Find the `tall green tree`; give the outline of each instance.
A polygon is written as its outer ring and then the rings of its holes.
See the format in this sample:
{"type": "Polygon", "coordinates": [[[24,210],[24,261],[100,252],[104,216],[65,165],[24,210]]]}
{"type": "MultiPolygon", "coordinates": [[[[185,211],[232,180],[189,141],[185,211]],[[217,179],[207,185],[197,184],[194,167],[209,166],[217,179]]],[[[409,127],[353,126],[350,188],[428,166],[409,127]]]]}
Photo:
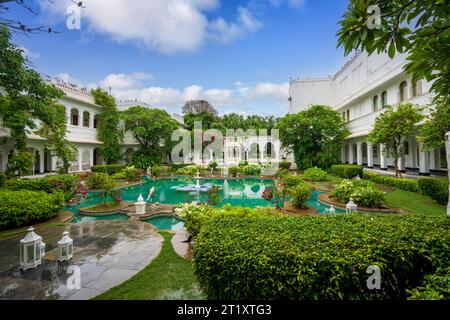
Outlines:
{"type": "Polygon", "coordinates": [[[178,128],[178,124],[166,111],[159,109],[151,109],[140,106],[134,106],[123,112],[121,116],[125,123],[125,130],[130,131],[141,146],[141,149],[136,152],[133,156],[133,163],[138,167],[145,169],[155,164],[161,163],[164,157],[171,149],[172,144],[171,137],[173,131],[178,128]]]}
{"type": "Polygon", "coordinates": [[[391,106],[387,107],[385,112],[382,113],[376,118],[374,126],[368,137],[369,141],[375,144],[384,144],[386,156],[393,158],[397,177],[401,176],[398,164],[399,159],[405,154],[405,142],[408,137],[413,134],[417,123],[423,119],[422,115],[419,108],[409,103],[401,104],[395,107],[391,106]]]}
{"type": "Polygon", "coordinates": [[[280,139],[284,147],[289,149],[294,152],[295,161],[299,169],[305,169],[316,166],[322,168],[328,168],[339,160],[339,155],[343,141],[349,134],[346,124],[338,112],[328,106],[318,105],[314,105],[308,109],[296,114],[289,114],[278,120],[275,128],[279,129],[280,139]]]}
{"type": "Polygon", "coordinates": [[[122,157],[120,150],[120,146],[123,141],[124,131],[120,123],[120,113],[117,107],[115,98],[100,88],[91,90],[91,93],[95,100],[95,103],[103,107],[99,117],[99,122],[97,128],[97,133],[99,141],[103,143],[102,152],[103,157],[108,164],[113,164],[118,162],[122,157]]]}
{"type": "Polygon", "coordinates": [[[14,148],[13,153],[8,162],[9,173],[21,176],[30,173],[31,168],[34,160],[34,155],[27,151],[27,135],[37,129],[40,123],[52,126],[59,126],[55,122],[54,114],[59,113],[59,117],[65,116],[65,110],[54,110],[54,103],[63,96],[63,92],[51,84],[46,83],[35,70],[30,67],[24,57],[23,51],[11,42],[11,36],[10,32],[6,27],[0,26],[0,86],[6,94],[0,95],[0,109],[1,127],[8,130],[11,137],[14,143],[14,148]]]}

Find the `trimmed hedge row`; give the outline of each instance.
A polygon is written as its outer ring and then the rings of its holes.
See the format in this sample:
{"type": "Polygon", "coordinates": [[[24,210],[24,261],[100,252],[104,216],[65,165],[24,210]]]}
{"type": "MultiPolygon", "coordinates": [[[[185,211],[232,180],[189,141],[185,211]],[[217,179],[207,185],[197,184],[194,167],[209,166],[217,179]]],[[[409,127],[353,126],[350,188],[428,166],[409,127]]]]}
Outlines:
{"type": "Polygon", "coordinates": [[[113,164],[111,165],[98,165],[91,167],[91,171],[95,173],[105,173],[109,175],[113,175],[120,172],[121,171],[126,168],[126,165],[113,164]]]}
{"type": "Polygon", "coordinates": [[[443,217],[405,216],[377,214],[350,214],[324,217],[228,217],[212,220],[203,227],[195,240],[193,265],[195,273],[203,290],[209,299],[233,300],[238,299],[291,299],[296,300],[307,299],[318,300],[331,299],[335,300],[368,299],[406,299],[408,295],[407,290],[417,288],[422,284],[426,275],[437,274],[448,267],[448,258],[450,254],[450,219],[443,217]],[[376,264],[381,270],[381,290],[368,290],[366,283],[369,276],[367,268],[376,264]]]}
{"type": "Polygon", "coordinates": [[[18,227],[27,224],[37,222],[55,217],[59,211],[63,209],[65,201],[64,200],[64,194],[61,192],[57,192],[50,194],[43,191],[33,191],[23,190],[19,191],[3,190],[0,193],[0,228],[9,227],[18,227]]]}
{"type": "Polygon", "coordinates": [[[364,178],[380,184],[391,186],[403,190],[418,193],[420,193],[420,187],[419,189],[418,179],[398,178],[389,176],[385,176],[374,173],[366,172],[364,174],[364,178]]]}
{"type": "Polygon", "coordinates": [[[345,179],[351,179],[357,176],[358,174],[361,178],[363,174],[363,167],[359,165],[347,164],[342,164],[338,165],[332,165],[331,168],[331,173],[345,179]]]}

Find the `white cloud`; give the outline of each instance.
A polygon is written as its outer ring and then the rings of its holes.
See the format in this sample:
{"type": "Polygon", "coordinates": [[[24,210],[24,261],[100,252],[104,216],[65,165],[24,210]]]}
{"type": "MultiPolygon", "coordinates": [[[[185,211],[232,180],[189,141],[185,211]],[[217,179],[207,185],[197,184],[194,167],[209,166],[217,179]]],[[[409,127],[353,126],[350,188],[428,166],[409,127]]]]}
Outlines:
{"type": "MultiPolygon", "coordinates": [[[[108,35],[118,43],[130,42],[148,47],[149,49],[168,54],[183,52],[194,52],[203,45],[206,39],[213,39],[225,43],[229,42],[248,33],[257,31],[261,27],[261,23],[254,17],[248,9],[239,6],[236,22],[228,22],[220,17],[213,21],[208,21],[207,12],[220,7],[220,0],[133,0],[131,5],[130,0],[96,0],[94,1],[85,1],[86,8],[81,10],[81,29],[108,35]]],[[[40,0],[42,8],[50,14],[49,21],[57,21],[64,22],[67,17],[66,9],[73,4],[71,0],[62,0],[52,3],[40,0]]]]}
{"type": "Polygon", "coordinates": [[[153,79],[152,75],[145,73],[137,72],[129,74],[111,74],[106,77],[100,82],[100,86],[106,88],[110,87],[115,88],[119,90],[124,90],[136,88],[141,86],[140,81],[145,80],[153,79]]]}
{"type": "Polygon", "coordinates": [[[30,60],[34,60],[39,59],[40,55],[38,52],[34,52],[30,50],[25,47],[19,47],[23,52],[23,54],[24,58],[30,60]]]}

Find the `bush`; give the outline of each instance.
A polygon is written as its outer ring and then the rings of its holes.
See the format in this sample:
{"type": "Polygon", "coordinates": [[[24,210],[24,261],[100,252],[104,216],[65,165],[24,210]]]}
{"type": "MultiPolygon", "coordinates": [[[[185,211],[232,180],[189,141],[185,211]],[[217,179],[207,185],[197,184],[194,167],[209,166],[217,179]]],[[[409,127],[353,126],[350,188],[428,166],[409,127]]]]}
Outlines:
{"type": "Polygon", "coordinates": [[[408,299],[413,300],[450,300],[450,267],[448,267],[446,271],[441,274],[432,274],[425,276],[422,285],[412,290],[406,290],[410,295],[408,299]]]}
{"type": "Polygon", "coordinates": [[[301,183],[303,184],[298,184],[298,185],[289,189],[288,189],[287,193],[290,195],[292,204],[297,208],[303,209],[307,208],[306,202],[311,196],[311,191],[312,189],[310,185],[305,183],[301,183]]]}
{"type": "Polygon", "coordinates": [[[237,173],[242,173],[243,171],[244,170],[240,167],[238,166],[232,166],[228,168],[228,173],[233,177],[235,177],[239,174],[237,173]]]}
{"type": "Polygon", "coordinates": [[[373,182],[366,180],[355,180],[357,179],[349,180],[346,179],[336,186],[332,194],[342,202],[347,203],[352,198],[355,203],[361,206],[365,207],[376,208],[380,208],[383,206],[384,198],[384,193],[375,188],[373,182]]]}
{"type": "Polygon", "coordinates": [[[279,168],[282,170],[289,170],[291,166],[291,162],[285,161],[281,161],[279,164],[279,168]]]}
{"type": "Polygon", "coordinates": [[[155,165],[154,163],[151,167],[151,173],[154,177],[158,177],[161,173],[162,171],[162,167],[159,165],[155,165]]]}
{"type": "Polygon", "coordinates": [[[252,176],[256,176],[261,174],[261,166],[257,164],[250,164],[244,167],[243,168],[243,172],[245,175],[252,176]]]}
{"type": "Polygon", "coordinates": [[[208,167],[208,169],[216,170],[218,166],[218,165],[217,161],[213,160],[214,161],[209,162],[208,167]]]}
{"type": "Polygon", "coordinates": [[[282,181],[286,186],[288,188],[294,187],[300,184],[303,184],[304,182],[303,177],[299,175],[295,175],[290,174],[283,176],[281,179],[282,181]]]}
{"type": "Polygon", "coordinates": [[[170,172],[178,172],[179,169],[186,168],[184,167],[195,165],[193,164],[187,164],[183,163],[179,164],[173,163],[170,166],[170,172]]]}
{"type": "Polygon", "coordinates": [[[399,178],[387,176],[383,176],[375,173],[369,173],[364,173],[364,178],[380,184],[391,186],[403,190],[413,192],[420,193],[420,188],[417,179],[399,178]]]}
{"type": "Polygon", "coordinates": [[[239,161],[238,167],[239,166],[240,167],[244,167],[248,165],[248,161],[244,160],[243,160],[239,161]]]}
{"type": "Polygon", "coordinates": [[[19,191],[3,190],[0,193],[0,227],[17,227],[32,223],[50,219],[56,216],[59,211],[63,209],[64,205],[64,194],[61,192],[57,192],[50,194],[43,191],[37,191],[21,190],[19,191]]]}
{"type": "Polygon", "coordinates": [[[448,184],[449,182],[447,178],[422,178],[417,180],[421,194],[428,196],[435,200],[440,204],[444,205],[448,203],[449,193],[448,184]]]}
{"type": "Polygon", "coordinates": [[[326,181],[327,179],[327,172],[324,171],[324,170],[317,168],[308,168],[303,174],[304,178],[308,179],[306,180],[319,181],[326,181]]]}
{"type": "Polygon", "coordinates": [[[443,217],[408,216],[377,214],[349,214],[345,215],[318,217],[238,217],[230,216],[214,219],[205,224],[196,238],[193,251],[194,257],[193,261],[194,271],[201,287],[208,299],[231,300],[245,299],[254,300],[279,299],[304,300],[375,300],[404,299],[408,297],[407,290],[415,288],[422,283],[425,276],[447,268],[450,254],[450,219],[443,217]],[[372,265],[380,266],[382,274],[382,284],[380,290],[369,290],[365,284],[368,277],[367,268],[372,265]]]}
{"type": "Polygon", "coordinates": [[[136,180],[140,178],[141,174],[141,170],[131,166],[132,167],[127,167],[118,173],[114,174],[112,177],[112,178],[117,179],[121,179],[136,180]]]}
{"type": "Polygon", "coordinates": [[[183,175],[196,175],[197,171],[199,171],[200,168],[196,165],[188,165],[190,166],[185,166],[177,170],[177,173],[183,175]]]}
{"type": "Polygon", "coordinates": [[[6,182],[7,178],[5,173],[1,172],[0,173],[0,188],[3,188],[6,184],[6,182]]]}
{"type": "Polygon", "coordinates": [[[109,175],[113,175],[120,172],[121,171],[127,167],[125,165],[113,164],[111,165],[98,165],[91,167],[91,171],[95,173],[105,173],[109,175]]]}
{"type": "Polygon", "coordinates": [[[341,165],[334,165],[331,167],[331,171],[333,174],[345,179],[351,179],[359,175],[362,179],[363,173],[363,167],[358,165],[347,164],[343,164],[341,165]]]}
{"type": "Polygon", "coordinates": [[[105,173],[95,173],[87,178],[85,181],[87,187],[94,190],[100,190],[109,189],[109,186],[114,183],[114,182],[111,177],[110,177],[105,173]]]}

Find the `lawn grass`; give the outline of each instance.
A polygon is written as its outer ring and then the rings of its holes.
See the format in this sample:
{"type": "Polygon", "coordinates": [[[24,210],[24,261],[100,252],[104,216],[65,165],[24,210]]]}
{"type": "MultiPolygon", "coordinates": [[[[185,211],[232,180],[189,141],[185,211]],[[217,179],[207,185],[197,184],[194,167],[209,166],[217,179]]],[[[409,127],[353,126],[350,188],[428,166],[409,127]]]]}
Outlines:
{"type": "Polygon", "coordinates": [[[198,286],[194,275],[191,261],[181,258],[174,250],[171,243],[172,234],[168,232],[160,232],[164,239],[160,254],[144,269],[130,279],[119,285],[98,296],[93,299],[100,300],[184,300],[191,299],[193,300],[204,299],[198,286]]]}
{"type": "Polygon", "coordinates": [[[397,189],[397,190],[390,192],[385,193],[385,203],[389,206],[395,208],[399,208],[403,210],[408,213],[418,214],[432,216],[446,216],[446,206],[438,204],[436,201],[427,196],[420,195],[416,193],[401,190],[397,189]]]}

